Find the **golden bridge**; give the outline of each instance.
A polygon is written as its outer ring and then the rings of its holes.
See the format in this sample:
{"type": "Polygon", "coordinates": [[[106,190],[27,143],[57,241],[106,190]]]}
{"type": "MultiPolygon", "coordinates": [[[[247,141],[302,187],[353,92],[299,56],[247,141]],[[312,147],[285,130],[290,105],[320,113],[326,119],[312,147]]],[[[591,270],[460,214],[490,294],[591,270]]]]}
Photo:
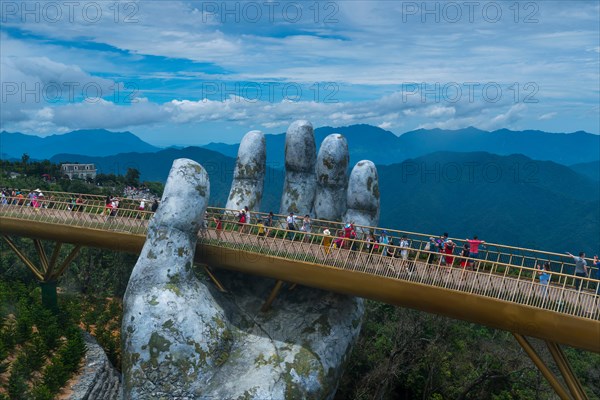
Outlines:
{"type": "MultiPolygon", "coordinates": [[[[195,257],[219,288],[225,289],[208,267],[219,267],[274,278],[276,283],[263,308],[269,308],[285,281],[438,314],[512,332],[560,397],[564,399],[587,398],[558,343],[600,353],[600,283],[596,279],[574,277],[574,258],[562,254],[488,243],[476,259],[429,250],[430,235],[386,229],[394,244],[375,244],[365,239],[366,232],[378,234],[383,228],[356,225],[357,237],[334,245],[335,233],[343,228],[342,223],[313,219],[311,232],[289,231],[284,216],[276,215],[271,226],[261,226],[267,214],[252,211],[252,222],[241,226],[236,219],[237,211],[208,207],[204,228],[200,229],[195,257]],[[525,336],[535,337],[545,341],[566,383],[566,389],[535,351],[525,336]],[[540,268],[544,262],[550,262],[551,280],[548,286],[539,282],[540,268]],[[410,239],[408,247],[399,247],[398,239],[404,236],[410,239]],[[222,229],[216,230],[217,217],[222,217],[222,229]],[[324,229],[329,229],[334,236],[323,235],[324,229]],[[576,289],[576,279],[582,284],[576,289]]],[[[141,252],[152,212],[139,210],[139,201],[122,199],[116,213],[107,208],[105,196],[81,195],[81,204],[75,200],[78,194],[47,191],[33,206],[28,199],[6,198],[0,206],[0,229],[5,241],[41,282],[56,282],[82,246],[87,246],[136,253],[141,252]],[[32,238],[39,258],[37,265],[21,251],[9,235],[32,238]],[[58,259],[62,243],[76,245],[60,264],[58,259]],[[40,240],[47,240],[57,243],[49,258],[40,240]]],[[[592,267],[589,276],[597,276],[597,270],[592,267]]]]}

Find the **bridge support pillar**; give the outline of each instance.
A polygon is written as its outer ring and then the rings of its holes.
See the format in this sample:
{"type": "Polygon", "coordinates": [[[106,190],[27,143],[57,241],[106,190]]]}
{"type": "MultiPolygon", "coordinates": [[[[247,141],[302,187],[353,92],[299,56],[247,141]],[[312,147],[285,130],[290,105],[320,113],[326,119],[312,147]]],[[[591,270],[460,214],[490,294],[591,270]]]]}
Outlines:
{"type": "Polygon", "coordinates": [[[581,385],[575,376],[564,354],[560,348],[556,343],[545,341],[568,387],[569,391],[568,393],[564,386],[552,372],[538,354],[525,337],[519,334],[513,333],[513,335],[555,391],[558,396],[563,400],[589,400],[581,385]]]}
{"type": "Polygon", "coordinates": [[[34,246],[39,259],[39,266],[34,263],[25,253],[20,250],[16,244],[7,235],[3,235],[4,240],[17,256],[29,269],[40,283],[42,294],[42,304],[47,308],[53,311],[58,311],[57,296],[57,281],[77,255],[81,247],[80,245],[76,245],[62,262],[58,265],[58,259],[62,245],[62,242],[56,242],[50,259],[48,259],[46,252],[40,240],[36,239],[33,240],[34,246]]]}
{"type": "Polygon", "coordinates": [[[578,400],[588,400],[588,397],[576,376],[575,376],[566,356],[558,344],[553,342],[546,341],[546,344],[568,387],[573,397],[578,400]]]}
{"type": "Polygon", "coordinates": [[[203,265],[203,268],[206,273],[213,282],[216,285],[220,292],[226,293],[227,291],[221,283],[207,265],[203,265]]]}
{"type": "Polygon", "coordinates": [[[278,280],[275,285],[270,294],[267,300],[263,305],[261,308],[261,311],[264,312],[268,311],[270,308],[272,303],[282,288],[283,282],[282,280],[278,280]]]}

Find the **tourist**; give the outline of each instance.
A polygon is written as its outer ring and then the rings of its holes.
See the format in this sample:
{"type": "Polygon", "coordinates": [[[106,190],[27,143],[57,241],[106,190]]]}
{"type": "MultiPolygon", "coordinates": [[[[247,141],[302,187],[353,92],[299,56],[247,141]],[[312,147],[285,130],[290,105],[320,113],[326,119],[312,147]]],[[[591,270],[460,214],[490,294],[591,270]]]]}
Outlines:
{"type": "Polygon", "coordinates": [[[332,242],[331,234],[330,230],[326,228],[323,232],[323,239],[322,244],[325,254],[329,254],[330,249],[332,242]]]}
{"type": "Polygon", "coordinates": [[[338,230],[337,232],[337,236],[333,241],[333,247],[336,248],[340,249],[343,247],[344,243],[344,234],[343,230],[338,230]]]}
{"type": "Polygon", "coordinates": [[[543,297],[547,297],[548,295],[548,289],[549,283],[551,279],[550,268],[550,263],[546,261],[543,265],[543,269],[538,266],[537,267],[538,271],[539,279],[541,287],[540,288],[540,292],[543,297]]]}
{"type": "Polygon", "coordinates": [[[462,257],[465,257],[463,258],[461,258],[460,265],[463,268],[467,267],[468,263],[468,259],[470,252],[470,247],[468,243],[465,243],[463,246],[461,254],[462,257]]]}
{"type": "Polygon", "coordinates": [[[246,216],[246,224],[251,224],[251,214],[247,205],[246,207],[245,205],[244,209],[246,216]]]}
{"type": "Polygon", "coordinates": [[[151,210],[154,214],[157,211],[159,204],[157,199],[154,199],[153,203],[151,207],[151,210]]]}
{"type": "Polygon", "coordinates": [[[310,240],[311,236],[310,234],[311,230],[311,220],[309,215],[307,214],[303,217],[302,226],[300,229],[301,231],[306,233],[307,234],[304,239],[306,240],[306,239],[310,240]]]}
{"type": "Polygon", "coordinates": [[[258,234],[257,232],[258,237],[264,240],[265,234],[265,227],[262,220],[259,219],[257,224],[258,230],[258,234]]]}
{"type": "Polygon", "coordinates": [[[446,254],[445,258],[446,264],[447,266],[452,267],[454,259],[454,258],[455,257],[451,256],[454,252],[456,245],[452,240],[449,239],[445,242],[444,247],[444,253],[446,254]]]}
{"type": "Polygon", "coordinates": [[[436,238],[432,237],[431,236],[425,247],[425,251],[427,251],[428,252],[427,261],[428,264],[432,264],[436,262],[436,254],[439,250],[439,244],[436,238]]]}
{"type": "Polygon", "coordinates": [[[403,260],[407,260],[408,258],[408,250],[406,250],[410,247],[410,243],[406,235],[403,235],[400,240],[399,245],[400,248],[402,249],[400,253],[403,260]]]}
{"type": "Polygon", "coordinates": [[[469,264],[474,267],[474,261],[473,259],[478,259],[479,257],[479,246],[484,244],[486,242],[482,240],[479,240],[477,235],[473,235],[473,239],[466,239],[466,241],[469,245],[469,256],[472,260],[469,260],[469,264]]]}
{"type": "Polygon", "coordinates": [[[288,239],[292,240],[294,236],[292,232],[296,230],[295,223],[294,213],[292,212],[291,211],[289,215],[286,219],[288,232],[288,239]]]}
{"type": "Polygon", "coordinates": [[[246,213],[245,209],[241,209],[237,216],[238,220],[238,231],[239,233],[243,233],[244,231],[244,227],[246,223],[246,213]]]}
{"type": "MultiPolygon", "coordinates": [[[[85,208],[84,205],[85,201],[83,199],[81,194],[80,193],[75,201],[75,207],[77,212],[83,212],[85,208]]],[[[81,215],[80,213],[79,215],[81,215]]]]}
{"type": "Polygon", "coordinates": [[[221,234],[223,230],[223,227],[222,216],[218,216],[217,218],[213,218],[214,221],[216,225],[216,229],[215,227],[217,238],[219,240],[221,240],[221,234]]]}
{"type": "Polygon", "coordinates": [[[264,224],[266,228],[266,236],[269,236],[269,234],[271,230],[270,228],[273,226],[274,215],[272,211],[270,211],[268,215],[264,218],[264,224]]]}
{"type": "Polygon", "coordinates": [[[144,211],[145,211],[146,200],[144,197],[140,202],[138,209],[138,214],[137,218],[140,219],[145,219],[145,215],[144,211]]]}
{"type": "MultiPolygon", "coordinates": [[[[588,274],[587,263],[585,259],[585,253],[580,251],[579,256],[575,256],[569,252],[565,252],[574,259],[575,263],[575,276],[582,278],[587,278],[588,274]]],[[[575,279],[574,281],[575,289],[579,291],[581,288],[582,279],[575,279]]]]}
{"type": "Polygon", "coordinates": [[[389,238],[386,230],[383,230],[379,238],[379,243],[381,244],[382,250],[382,255],[386,255],[388,254],[388,250],[389,238]]]}
{"type": "Polygon", "coordinates": [[[373,251],[378,250],[378,246],[377,241],[376,241],[372,231],[371,230],[367,236],[366,241],[367,242],[366,247],[369,253],[373,253],[373,251]]]}

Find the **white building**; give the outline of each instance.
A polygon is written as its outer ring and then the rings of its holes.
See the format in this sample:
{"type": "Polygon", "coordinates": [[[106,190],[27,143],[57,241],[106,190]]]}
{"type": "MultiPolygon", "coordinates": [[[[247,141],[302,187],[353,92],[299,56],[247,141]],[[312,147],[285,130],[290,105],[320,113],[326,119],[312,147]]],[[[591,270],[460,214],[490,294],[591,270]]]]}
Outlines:
{"type": "Polygon", "coordinates": [[[61,171],[63,176],[67,176],[71,179],[86,179],[88,178],[95,179],[97,174],[97,170],[94,164],[61,164],[61,171]]]}

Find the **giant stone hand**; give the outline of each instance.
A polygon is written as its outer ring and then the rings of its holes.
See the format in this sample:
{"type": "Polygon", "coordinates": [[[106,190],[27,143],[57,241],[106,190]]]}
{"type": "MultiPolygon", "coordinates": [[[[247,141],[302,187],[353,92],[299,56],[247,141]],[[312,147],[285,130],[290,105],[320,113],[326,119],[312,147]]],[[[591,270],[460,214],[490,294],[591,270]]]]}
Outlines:
{"type": "MultiPolygon", "coordinates": [[[[216,271],[229,293],[220,293],[212,284],[196,279],[192,266],[197,235],[207,204],[210,190],[207,174],[200,165],[190,160],[176,160],[169,175],[160,208],[150,224],[147,239],[130,279],[124,301],[124,315],[122,328],[124,393],[126,399],[270,399],[333,398],[345,359],[359,333],[364,308],[362,299],[339,295],[305,287],[282,292],[267,313],[259,309],[273,286],[273,279],[254,277],[226,271],[216,271]]],[[[376,167],[369,161],[359,161],[347,178],[348,148],[345,138],[334,133],[325,139],[317,156],[312,126],[306,121],[297,121],[290,126],[286,135],[286,175],[280,213],[296,212],[323,219],[351,221],[368,226],[376,226],[379,218],[379,193],[376,167]]],[[[266,161],[265,138],[261,132],[251,131],[241,141],[232,187],[226,208],[237,209],[247,206],[252,210],[259,209],[262,196],[266,161]]]]}

